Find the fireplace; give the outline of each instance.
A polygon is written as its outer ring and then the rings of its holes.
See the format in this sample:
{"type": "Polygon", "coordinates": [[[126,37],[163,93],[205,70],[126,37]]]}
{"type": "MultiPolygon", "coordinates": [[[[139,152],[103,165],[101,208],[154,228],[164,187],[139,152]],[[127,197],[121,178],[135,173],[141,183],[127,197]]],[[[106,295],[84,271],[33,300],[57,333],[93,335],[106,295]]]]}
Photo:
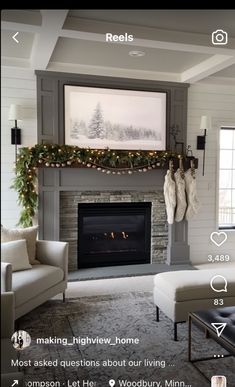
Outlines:
{"type": "Polygon", "coordinates": [[[152,203],[148,202],[124,203],[79,203],[78,206],[78,268],[124,265],[150,263],[151,229],[151,207],[152,203]]]}
{"type": "Polygon", "coordinates": [[[150,263],[157,264],[161,264],[166,262],[168,237],[168,230],[166,216],[165,204],[162,190],[147,191],[133,190],[100,190],[96,191],[92,190],[80,191],[70,190],[60,191],[60,195],[59,206],[60,204],[59,215],[60,215],[58,220],[60,233],[59,238],[60,240],[68,242],[69,246],[69,256],[68,263],[69,271],[75,271],[79,269],[78,261],[79,247],[78,238],[79,216],[80,211],[78,211],[82,204],[93,205],[100,203],[113,204],[118,203],[131,205],[131,203],[136,204],[141,203],[144,205],[149,202],[152,204],[151,209],[151,245],[150,249],[151,253],[150,263]]]}

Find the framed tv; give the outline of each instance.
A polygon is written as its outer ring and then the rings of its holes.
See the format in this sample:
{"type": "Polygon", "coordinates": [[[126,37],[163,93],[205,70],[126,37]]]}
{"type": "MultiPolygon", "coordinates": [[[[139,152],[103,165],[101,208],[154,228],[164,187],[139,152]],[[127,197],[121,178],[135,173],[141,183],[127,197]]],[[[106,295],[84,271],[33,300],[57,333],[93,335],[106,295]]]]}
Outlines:
{"type": "Polygon", "coordinates": [[[76,86],[64,85],[64,92],[65,114],[65,144],[78,146],[82,148],[87,147],[97,149],[102,149],[107,148],[118,150],[166,150],[166,93],[160,92],[118,89],[76,86]]]}

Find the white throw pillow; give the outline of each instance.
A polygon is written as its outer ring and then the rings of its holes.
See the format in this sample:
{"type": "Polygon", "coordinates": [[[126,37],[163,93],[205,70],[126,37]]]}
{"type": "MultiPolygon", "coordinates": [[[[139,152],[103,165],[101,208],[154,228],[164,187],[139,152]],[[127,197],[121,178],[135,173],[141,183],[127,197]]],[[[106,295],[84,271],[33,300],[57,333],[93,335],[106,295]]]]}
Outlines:
{"type": "Polygon", "coordinates": [[[26,228],[23,228],[9,229],[3,226],[1,226],[1,241],[3,242],[7,242],[19,240],[26,240],[28,255],[30,264],[35,265],[33,264],[37,264],[41,263],[36,259],[36,241],[38,229],[38,226],[34,226],[26,228]]]}
{"type": "Polygon", "coordinates": [[[28,256],[26,240],[17,240],[15,241],[7,242],[1,244],[1,261],[3,262],[7,262],[11,264],[12,264],[12,270],[15,271],[30,269],[32,268],[32,266],[29,262],[29,258],[28,256]]]}

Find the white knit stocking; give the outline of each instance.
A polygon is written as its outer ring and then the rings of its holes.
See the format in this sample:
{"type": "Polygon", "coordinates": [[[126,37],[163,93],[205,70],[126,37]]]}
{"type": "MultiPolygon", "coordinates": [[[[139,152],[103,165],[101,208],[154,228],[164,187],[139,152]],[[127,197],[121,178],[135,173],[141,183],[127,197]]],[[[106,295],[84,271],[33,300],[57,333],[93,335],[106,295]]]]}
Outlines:
{"type": "Polygon", "coordinates": [[[182,221],[185,215],[185,213],[187,206],[186,196],[185,187],[185,181],[183,177],[180,169],[178,169],[174,174],[176,186],[176,198],[177,204],[175,216],[175,221],[178,222],[182,221]]]}
{"type": "Polygon", "coordinates": [[[173,224],[174,220],[174,215],[176,204],[176,192],[175,183],[173,179],[172,178],[172,174],[170,170],[168,170],[166,176],[165,175],[164,190],[164,195],[165,199],[167,216],[167,220],[169,224],[173,224]]]}
{"type": "Polygon", "coordinates": [[[185,216],[186,220],[189,220],[193,218],[198,212],[200,205],[199,199],[198,199],[197,195],[196,182],[196,178],[192,175],[192,171],[190,168],[185,174],[185,180],[187,197],[187,201],[188,205],[185,216]]]}

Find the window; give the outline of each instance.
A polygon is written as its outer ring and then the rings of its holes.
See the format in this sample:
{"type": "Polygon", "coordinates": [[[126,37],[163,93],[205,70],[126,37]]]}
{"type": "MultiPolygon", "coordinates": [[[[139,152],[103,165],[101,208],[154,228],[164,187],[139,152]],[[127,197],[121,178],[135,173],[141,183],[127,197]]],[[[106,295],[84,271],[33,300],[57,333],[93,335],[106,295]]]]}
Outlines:
{"type": "Polygon", "coordinates": [[[222,127],[220,131],[220,154],[219,189],[219,229],[235,229],[235,128],[228,127],[222,127]]]}

